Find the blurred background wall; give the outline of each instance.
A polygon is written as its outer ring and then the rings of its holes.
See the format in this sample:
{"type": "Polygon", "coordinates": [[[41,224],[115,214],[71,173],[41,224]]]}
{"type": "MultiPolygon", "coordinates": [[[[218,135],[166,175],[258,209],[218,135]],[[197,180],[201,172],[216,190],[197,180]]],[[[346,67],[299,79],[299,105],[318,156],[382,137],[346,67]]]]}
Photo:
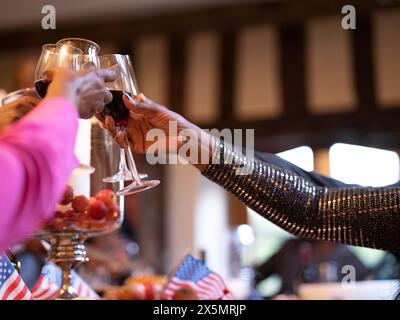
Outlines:
{"type": "MultiPolygon", "coordinates": [[[[400,144],[400,33],[400,2],[394,0],[334,1],[304,0],[300,1],[180,0],[167,1],[157,0],[135,1],[124,0],[58,1],[18,1],[2,0],[0,16],[0,87],[8,91],[16,89],[16,75],[23,65],[27,70],[24,77],[26,87],[34,81],[28,61],[37,59],[42,44],[54,42],[64,37],[83,37],[98,42],[102,47],[101,53],[121,52],[132,54],[140,90],[153,99],[170,107],[205,128],[255,128],[255,149],[276,153],[303,146],[292,153],[282,155],[302,166],[328,174],[335,172],[335,177],[353,177],[348,182],[377,185],[398,180],[398,153],[379,153],[383,150],[370,149],[331,148],[336,142],[397,151],[400,144]],[[57,29],[41,30],[41,6],[52,3],[57,11],[57,29]],[[343,30],[341,26],[341,7],[352,3],[356,9],[356,30],[343,30]],[[383,165],[389,173],[386,180],[379,179],[383,165]]],[[[167,272],[186,249],[205,250],[208,263],[222,274],[229,274],[232,232],[238,225],[251,224],[255,237],[250,254],[252,262],[259,262],[273,254],[288,235],[255,215],[221,189],[206,180],[190,166],[178,165],[149,167],[141,157],[138,166],[163,182],[158,190],[127,198],[127,216],[131,210],[136,219],[129,222],[141,249],[141,258],[159,272],[167,272]]],[[[373,265],[382,253],[356,249],[367,264],[373,265]]]]}

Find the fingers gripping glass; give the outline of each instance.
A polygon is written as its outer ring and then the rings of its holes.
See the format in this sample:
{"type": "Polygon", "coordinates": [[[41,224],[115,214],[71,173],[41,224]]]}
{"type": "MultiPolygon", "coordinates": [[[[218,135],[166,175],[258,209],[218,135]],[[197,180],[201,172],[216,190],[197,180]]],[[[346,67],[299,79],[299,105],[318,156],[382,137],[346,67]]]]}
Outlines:
{"type": "Polygon", "coordinates": [[[116,80],[106,84],[113,96],[112,102],[106,105],[103,111],[103,117],[111,116],[115,123],[116,131],[122,132],[124,138],[123,147],[125,154],[121,153],[121,161],[124,161],[126,156],[128,166],[133,182],[116,193],[120,196],[127,195],[143,191],[157,186],[160,182],[159,180],[154,180],[142,181],[137,171],[127,134],[127,124],[129,116],[129,111],[125,106],[123,100],[123,96],[130,97],[137,94],[137,88],[130,56],[126,55],[112,54],[114,55],[99,56],[100,67],[109,69],[114,71],[116,75],[116,80]]]}

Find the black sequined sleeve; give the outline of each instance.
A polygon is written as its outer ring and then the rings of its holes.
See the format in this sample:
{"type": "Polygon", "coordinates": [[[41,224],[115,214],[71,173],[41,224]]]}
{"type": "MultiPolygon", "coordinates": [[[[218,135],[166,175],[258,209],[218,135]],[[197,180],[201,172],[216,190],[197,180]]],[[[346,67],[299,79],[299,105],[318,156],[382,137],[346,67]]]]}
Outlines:
{"type": "Polygon", "coordinates": [[[241,153],[236,153],[219,142],[211,164],[204,170],[203,175],[234,194],[241,201],[256,212],[285,230],[297,236],[333,241],[353,245],[387,250],[398,253],[400,248],[400,187],[340,187],[336,188],[321,186],[291,170],[285,169],[267,162],[247,158],[241,153]]]}

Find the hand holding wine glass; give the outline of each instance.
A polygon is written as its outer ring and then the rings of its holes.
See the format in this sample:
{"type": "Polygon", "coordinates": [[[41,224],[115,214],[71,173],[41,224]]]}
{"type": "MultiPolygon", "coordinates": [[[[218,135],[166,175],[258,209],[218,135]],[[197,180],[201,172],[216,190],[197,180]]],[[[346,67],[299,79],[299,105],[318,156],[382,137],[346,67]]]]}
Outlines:
{"type": "MultiPolygon", "coordinates": [[[[90,62],[97,62],[97,56],[98,46],[90,41],[82,39],[65,39],[57,44],[47,44],[42,46],[42,52],[35,71],[35,88],[40,97],[51,96],[61,96],[67,98],[76,105],[81,118],[88,119],[96,112],[100,112],[104,106],[112,100],[112,96],[105,87],[105,82],[109,82],[115,80],[115,74],[110,70],[102,70],[86,67],[90,62]]],[[[92,64],[96,67],[96,63],[92,64]]]]}
{"type": "MultiPolygon", "coordinates": [[[[211,156],[214,146],[214,141],[212,137],[203,131],[197,126],[187,120],[182,116],[170,110],[166,107],[155,102],[146,97],[142,93],[131,98],[125,97],[123,99],[125,105],[130,111],[129,117],[127,123],[127,132],[129,141],[131,141],[133,148],[136,153],[146,153],[148,149],[154,142],[146,139],[148,132],[153,129],[160,129],[165,133],[166,141],[163,143],[159,143],[159,145],[165,145],[165,150],[158,150],[159,153],[176,153],[182,143],[191,143],[185,140],[179,134],[184,130],[190,130],[193,136],[197,137],[196,145],[198,148],[199,157],[203,151],[207,151],[211,156]],[[176,132],[170,132],[170,125],[173,121],[176,125],[176,132]]],[[[124,137],[122,133],[117,130],[113,117],[106,117],[101,119],[105,127],[121,146],[124,142],[124,137]]],[[[203,171],[207,164],[202,164],[201,158],[197,163],[191,163],[203,171]]]]}
{"type": "Polygon", "coordinates": [[[107,87],[111,91],[113,98],[112,102],[106,105],[102,113],[97,114],[99,118],[103,119],[108,116],[113,118],[115,124],[116,130],[120,132],[123,136],[123,142],[121,145],[121,162],[126,164],[126,168],[120,165],[120,171],[111,177],[107,177],[104,181],[111,182],[132,180],[132,183],[117,192],[118,197],[143,191],[154,187],[158,185],[160,181],[156,180],[149,180],[143,181],[140,174],[137,171],[136,166],[128,139],[126,127],[130,112],[126,107],[123,99],[130,99],[130,97],[137,94],[137,86],[130,57],[129,55],[112,54],[99,57],[100,67],[115,71],[116,75],[115,81],[107,83],[107,87]],[[127,168],[130,172],[129,177],[125,172],[127,168]],[[127,163],[124,162],[127,157],[127,163]]]}
{"type": "Polygon", "coordinates": [[[77,71],[61,68],[57,68],[47,71],[45,74],[45,79],[50,82],[51,82],[48,88],[46,97],[57,97],[62,96],[67,98],[73,102],[76,106],[80,116],[80,118],[87,119],[91,118],[95,113],[103,111],[104,106],[112,101],[112,96],[105,86],[105,82],[110,82],[115,80],[115,74],[112,70],[98,69],[89,69],[77,71]]]}

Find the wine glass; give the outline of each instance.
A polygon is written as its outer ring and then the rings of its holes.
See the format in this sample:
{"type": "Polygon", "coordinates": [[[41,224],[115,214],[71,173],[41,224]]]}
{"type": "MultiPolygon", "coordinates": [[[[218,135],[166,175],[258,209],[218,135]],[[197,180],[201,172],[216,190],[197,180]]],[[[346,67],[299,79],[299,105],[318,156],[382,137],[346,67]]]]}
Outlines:
{"type": "MultiPolygon", "coordinates": [[[[35,70],[35,81],[34,86],[38,94],[41,98],[45,98],[50,81],[44,77],[47,70],[59,67],[75,70],[80,70],[82,61],[82,56],[83,52],[82,50],[67,43],[63,44],[46,44],[42,46],[42,51],[35,70]]],[[[92,166],[81,163],[75,170],[84,173],[93,173],[95,169],[92,166]]]]}
{"type": "Polygon", "coordinates": [[[69,46],[74,47],[80,50],[82,55],[87,56],[86,58],[98,56],[97,55],[100,49],[100,46],[96,43],[90,40],[81,38],[65,38],[60,40],[55,44],[58,46],[62,46],[66,45],[69,46]]]}
{"type": "Polygon", "coordinates": [[[56,45],[60,47],[65,46],[71,46],[79,49],[83,53],[79,56],[80,64],[80,69],[96,68],[99,67],[98,54],[100,47],[98,44],[90,40],[81,38],[65,38],[58,41],[56,45]]]}
{"type": "Polygon", "coordinates": [[[133,179],[133,182],[121,190],[117,191],[118,196],[128,195],[149,189],[156,186],[161,182],[157,180],[142,181],[137,171],[136,166],[128,139],[126,128],[129,116],[129,110],[124,106],[123,97],[130,98],[138,93],[131,60],[129,55],[111,54],[112,55],[99,56],[100,67],[112,70],[116,75],[116,80],[112,82],[106,83],[106,85],[111,92],[113,96],[112,102],[106,105],[103,111],[103,116],[110,116],[114,119],[117,131],[122,131],[124,138],[123,146],[125,153],[125,155],[121,154],[121,159],[124,160],[126,154],[127,159],[130,172],[133,179]]]}
{"type": "Polygon", "coordinates": [[[73,70],[79,70],[80,66],[80,56],[82,55],[82,51],[79,49],[70,45],[57,46],[56,44],[46,44],[42,46],[42,50],[41,55],[38,61],[35,72],[35,81],[34,85],[38,94],[42,99],[46,95],[48,86],[50,82],[45,77],[45,72],[49,70],[57,67],[61,67],[73,70]]]}
{"type": "Polygon", "coordinates": [[[6,95],[2,97],[1,102],[1,106],[3,106],[12,102],[22,97],[26,96],[30,96],[36,98],[40,98],[35,89],[36,88],[30,87],[32,88],[27,88],[21,89],[7,93],[6,95]]]}

